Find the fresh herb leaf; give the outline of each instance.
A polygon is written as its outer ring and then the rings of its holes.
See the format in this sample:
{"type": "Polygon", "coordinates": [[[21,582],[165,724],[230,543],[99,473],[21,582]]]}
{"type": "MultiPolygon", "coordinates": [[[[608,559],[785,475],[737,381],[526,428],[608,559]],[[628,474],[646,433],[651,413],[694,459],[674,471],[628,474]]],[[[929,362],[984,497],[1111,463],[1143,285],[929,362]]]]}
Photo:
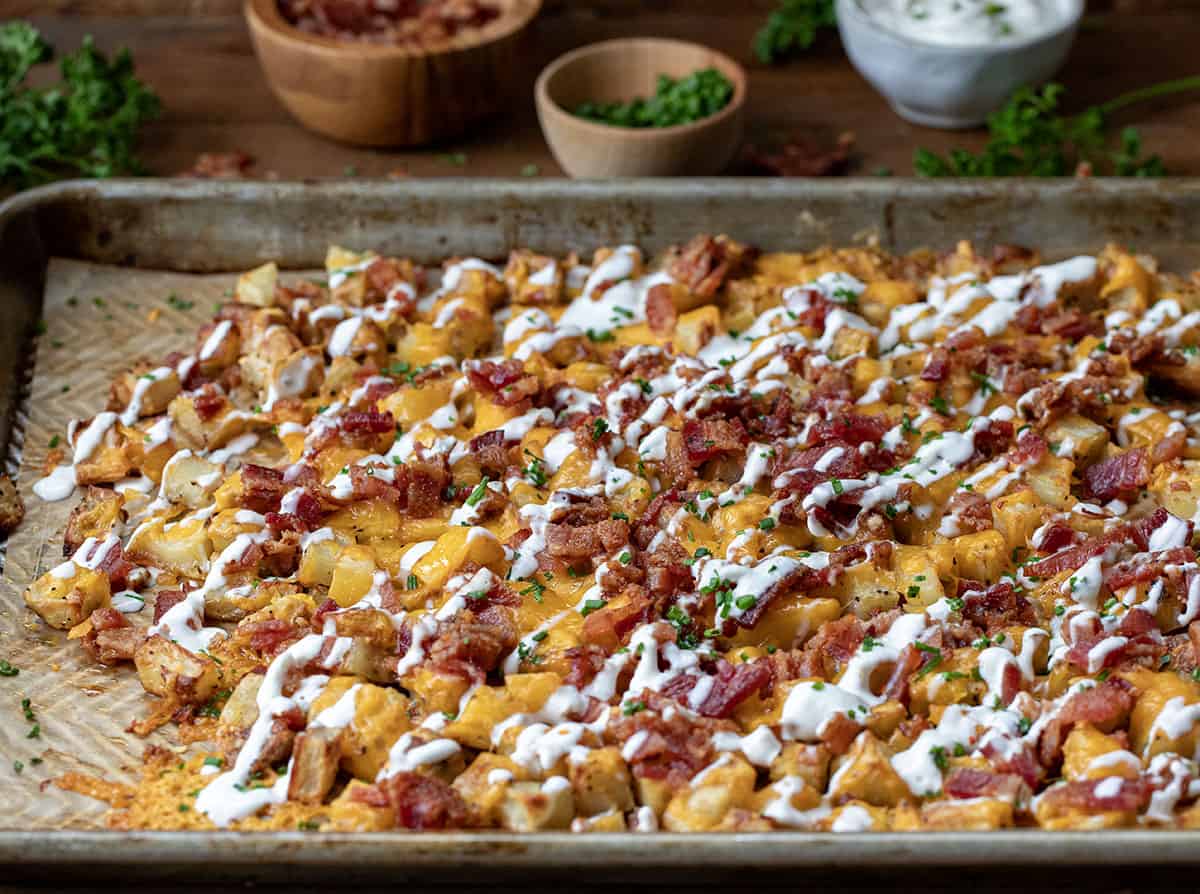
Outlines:
{"type": "Polygon", "coordinates": [[[90,36],[84,38],[80,49],[60,59],[61,82],[43,87],[29,86],[25,79],[36,65],[49,61],[54,53],[35,28],[25,22],[13,21],[0,26],[0,184],[19,190],[65,177],[104,177],[143,171],[133,152],[140,126],[157,115],[160,107],[157,97],[135,76],[132,58],[126,49],[118,52],[111,61],[96,49],[90,36]]]}
{"type": "Polygon", "coordinates": [[[833,0],[783,0],[754,37],[754,51],[760,61],[767,64],[779,63],[811,47],[821,29],[836,27],[836,17],[833,0]]]}
{"type": "Polygon", "coordinates": [[[733,96],[734,88],[732,82],[715,68],[706,68],[678,79],[662,74],[658,76],[656,93],[651,97],[638,97],[628,102],[586,102],[576,106],[573,111],[576,116],[612,126],[634,128],[668,127],[689,123],[711,116],[726,106],[733,96]]]}
{"type": "Polygon", "coordinates": [[[1159,156],[1143,156],[1140,134],[1129,126],[1120,132],[1117,146],[1112,148],[1108,122],[1113,113],[1139,101],[1200,88],[1200,77],[1195,76],[1166,82],[1126,93],[1107,103],[1087,108],[1076,116],[1065,116],[1058,110],[1065,91],[1061,84],[1048,84],[1039,91],[1025,86],[1014,93],[1007,103],[988,118],[989,141],[979,154],[956,148],[943,157],[924,148],[916,150],[913,167],[919,176],[933,177],[1069,176],[1082,173],[1145,177],[1162,176],[1166,172],[1159,156]]]}

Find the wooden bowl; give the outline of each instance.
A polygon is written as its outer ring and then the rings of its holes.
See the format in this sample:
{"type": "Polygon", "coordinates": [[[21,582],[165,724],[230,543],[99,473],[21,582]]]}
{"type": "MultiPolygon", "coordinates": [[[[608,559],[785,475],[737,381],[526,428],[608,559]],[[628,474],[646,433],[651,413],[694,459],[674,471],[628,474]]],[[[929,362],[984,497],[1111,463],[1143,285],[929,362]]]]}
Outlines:
{"type": "Polygon", "coordinates": [[[726,55],[697,44],[672,39],[633,38],[606,41],[579,48],[555,60],[540,74],[535,87],[536,106],[544,135],[558,163],[573,177],[624,177],[717,174],[729,164],[742,141],[746,80],[744,69],[726,55]],[[587,101],[613,102],[654,95],[660,73],[678,78],[706,68],[716,68],[735,85],[731,102],[712,116],[687,124],[663,128],[631,128],[611,126],[579,118],[568,111],[587,101]]]}
{"type": "Polygon", "coordinates": [[[255,50],[270,87],[287,109],[307,128],[340,141],[369,146],[413,146],[454,138],[481,120],[502,111],[519,89],[518,40],[539,10],[542,0],[494,0],[504,13],[479,29],[469,29],[431,50],[335,39],[302,32],[284,19],[274,0],[246,0],[244,8],[255,50]]]}

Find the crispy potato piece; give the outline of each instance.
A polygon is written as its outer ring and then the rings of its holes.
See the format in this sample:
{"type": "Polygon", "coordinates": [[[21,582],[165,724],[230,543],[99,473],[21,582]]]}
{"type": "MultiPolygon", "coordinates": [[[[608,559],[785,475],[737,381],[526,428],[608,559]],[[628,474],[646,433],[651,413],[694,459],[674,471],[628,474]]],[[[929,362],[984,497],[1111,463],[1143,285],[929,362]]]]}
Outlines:
{"type": "Polygon", "coordinates": [[[211,659],[193,654],[181,646],[159,635],[152,635],[145,640],[135,653],[134,661],[141,684],[150,693],[185,704],[203,704],[210,699],[218,684],[217,665],[211,659]]]}
{"type": "Polygon", "coordinates": [[[67,562],[38,578],[25,591],[24,598],[27,606],[37,613],[50,627],[66,630],[72,628],[86,620],[95,609],[108,605],[111,597],[109,580],[105,574],[67,562]]]}
{"type": "Polygon", "coordinates": [[[8,475],[0,475],[0,535],[7,535],[17,528],[23,520],[25,512],[24,502],[18,490],[8,475]]]}

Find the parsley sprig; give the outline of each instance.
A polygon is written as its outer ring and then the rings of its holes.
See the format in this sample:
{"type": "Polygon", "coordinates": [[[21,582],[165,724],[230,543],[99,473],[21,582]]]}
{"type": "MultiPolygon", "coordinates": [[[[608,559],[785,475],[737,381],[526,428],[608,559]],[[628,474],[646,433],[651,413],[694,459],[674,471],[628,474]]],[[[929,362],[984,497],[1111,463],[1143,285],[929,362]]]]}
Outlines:
{"type": "Polygon", "coordinates": [[[79,50],[60,59],[62,82],[46,87],[33,87],[24,83],[32,68],[52,58],[52,48],[30,24],[14,20],[0,26],[0,186],[21,189],[69,176],[102,177],[142,171],[133,151],[140,126],[159,112],[160,104],[156,96],[134,76],[133,60],[127,50],[119,51],[111,61],[94,47],[91,37],[85,37],[79,50]]]}
{"type": "Polygon", "coordinates": [[[1006,104],[988,118],[989,141],[979,154],[956,148],[943,157],[925,148],[915,150],[914,169],[919,176],[942,177],[1069,176],[1085,170],[1100,175],[1152,177],[1166,174],[1162,160],[1157,155],[1143,156],[1140,133],[1130,126],[1121,130],[1114,146],[1108,127],[1112,114],[1137,102],[1200,88],[1200,77],[1185,77],[1132,91],[1074,116],[1063,115],[1058,109],[1066,89],[1061,84],[1048,84],[1039,91],[1028,87],[1017,90],[1006,104]]]}
{"type": "Polygon", "coordinates": [[[766,22],[754,37],[754,52],[762,63],[771,64],[783,61],[811,47],[821,29],[836,27],[834,0],[783,0],[777,9],[771,13],[766,22]]]}

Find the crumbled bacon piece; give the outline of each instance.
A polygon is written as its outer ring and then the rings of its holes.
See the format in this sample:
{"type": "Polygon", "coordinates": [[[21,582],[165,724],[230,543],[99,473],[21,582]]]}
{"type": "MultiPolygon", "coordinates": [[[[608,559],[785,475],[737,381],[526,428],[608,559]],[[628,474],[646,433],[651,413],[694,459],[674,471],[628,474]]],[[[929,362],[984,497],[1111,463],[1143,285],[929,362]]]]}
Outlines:
{"type": "Polygon", "coordinates": [[[432,830],[461,828],[467,825],[469,817],[469,809],[457,791],[448,784],[434,776],[415,772],[402,771],[386,776],[376,784],[394,811],[397,824],[404,828],[415,830],[432,830]]]}
{"type": "Polygon", "coordinates": [[[1028,784],[1018,775],[997,773],[965,767],[959,767],[950,772],[945,779],[943,790],[947,796],[958,799],[969,799],[982,797],[997,798],[1013,802],[1022,802],[1028,799],[1030,792],[1028,784]]]}
{"type": "MultiPolygon", "coordinates": [[[[286,646],[300,637],[301,633],[294,625],[286,621],[277,619],[266,619],[251,622],[245,626],[244,633],[248,635],[248,640],[251,648],[268,656],[278,655],[286,646]]],[[[239,628],[239,633],[243,632],[243,628],[239,628]]]]}
{"type": "Polygon", "coordinates": [[[1144,448],[1135,448],[1089,466],[1083,473],[1083,482],[1090,495],[1103,501],[1114,499],[1144,486],[1149,482],[1150,470],[1147,454],[1144,448]]]}
{"type": "Polygon", "coordinates": [[[738,454],[743,451],[748,440],[744,427],[739,420],[730,421],[723,419],[710,418],[701,420],[690,419],[685,422],[682,433],[688,461],[694,467],[721,455],[738,454]]]}
{"type": "Polygon", "coordinates": [[[500,362],[484,360],[466,366],[466,374],[471,384],[492,402],[504,406],[514,406],[533,397],[540,391],[541,385],[537,376],[527,374],[521,362],[514,360],[500,362]]]}
{"type": "Polygon", "coordinates": [[[338,421],[339,428],[346,434],[378,434],[395,433],[395,420],[391,412],[372,410],[366,411],[351,411],[341,414],[338,421]]]}
{"type": "Polygon", "coordinates": [[[981,593],[968,593],[964,598],[962,613],[964,619],[989,632],[1013,625],[1032,626],[1037,625],[1037,614],[1029,600],[1019,593],[1010,581],[1003,581],[988,588],[981,593]]]}
{"type": "Polygon", "coordinates": [[[268,512],[265,516],[266,524],[276,536],[285,531],[294,531],[300,533],[312,531],[322,526],[323,512],[320,502],[305,490],[294,498],[294,510],[288,513],[268,512]]]}
{"type": "Polygon", "coordinates": [[[159,590],[155,596],[154,615],[153,621],[157,624],[165,613],[186,598],[186,592],[182,589],[175,589],[173,590],[159,590]]]}
{"type": "MultiPolygon", "coordinates": [[[[712,718],[728,718],[741,703],[762,690],[771,682],[772,673],[768,662],[759,661],[735,665],[725,661],[720,661],[708,692],[694,709],[702,716],[712,718]]],[[[663,687],[662,694],[667,697],[687,702],[687,697],[699,683],[699,678],[691,675],[680,675],[663,687]]]]}
{"type": "Polygon", "coordinates": [[[1082,723],[1090,724],[1103,732],[1110,732],[1126,722],[1135,702],[1135,691],[1129,683],[1120,678],[1110,678],[1095,686],[1078,692],[1067,700],[1045,727],[1038,742],[1039,755],[1043,766],[1055,767],[1062,756],[1062,749],[1067,737],[1075,725],[1082,723]]]}
{"type": "Polygon", "coordinates": [[[717,293],[727,276],[736,271],[743,261],[753,256],[755,252],[723,236],[714,238],[706,235],[697,235],[667,264],[668,272],[673,278],[687,286],[692,293],[709,299],[717,293]]]}
{"type": "Polygon", "coordinates": [[[1128,779],[1116,776],[1099,779],[1077,780],[1056,784],[1041,795],[1043,801],[1057,808],[1074,808],[1092,812],[1117,811],[1126,812],[1139,811],[1148,805],[1151,794],[1149,786],[1143,779],[1128,779]]]}
{"type": "Polygon", "coordinates": [[[659,335],[667,335],[673,332],[678,318],[671,292],[671,285],[664,283],[660,283],[651,287],[646,294],[645,309],[647,321],[652,331],[659,335]]]}
{"type": "Polygon", "coordinates": [[[981,494],[959,489],[946,504],[946,515],[954,517],[958,531],[962,534],[973,533],[992,529],[993,523],[990,501],[981,494]]]}
{"type": "Polygon", "coordinates": [[[196,413],[201,420],[206,422],[212,419],[227,406],[227,399],[213,384],[206,384],[191,398],[196,413]]]}
{"type": "Polygon", "coordinates": [[[287,489],[282,471],[250,463],[245,463],[241,469],[242,485],[241,505],[258,513],[278,512],[280,506],[280,501],[287,489]]]}
{"type": "Polygon", "coordinates": [[[611,653],[621,646],[635,627],[648,619],[654,602],[640,588],[632,587],[625,590],[622,598],[609,602],[603,607],[591,612],[584,618],[581,637],[585,644],[598,647],[607,653],[611,653]]]}
{"type": "Polygon", "coordinates": [[[629,542],[629,522],[617,519],[607,519],[593,524],[577,526],[561,523],[547,524],[545,532],[547,553],[552,557],[570,560],[596,558],[614,552],[629,542]]]}
{"type": "Polygon", "coordinates": [[[638,733],[644,733],[637,747],[628,758],[635,776],[664,780],[673,785],[683,784],[714,759],[712,733],[721,730],[734,730],[735,726],[727,721],[704,718],[690,719],[675,707],[674,702],[648,689],[637,698],[647,708],[632,715],[617,718],[605,729],[605,737],[622,746],[638,733]]]}
{"type": "Polygon", "coordinates": [[[518,645],[518,633],[510,613],[503,609],[489,607],[480,611],[464,610],[444,624],[428,652],[430,664],[453,672],[465,671],[464,675],[481,682],[487,673],[495,669],[503,658],[518,645]]]}

